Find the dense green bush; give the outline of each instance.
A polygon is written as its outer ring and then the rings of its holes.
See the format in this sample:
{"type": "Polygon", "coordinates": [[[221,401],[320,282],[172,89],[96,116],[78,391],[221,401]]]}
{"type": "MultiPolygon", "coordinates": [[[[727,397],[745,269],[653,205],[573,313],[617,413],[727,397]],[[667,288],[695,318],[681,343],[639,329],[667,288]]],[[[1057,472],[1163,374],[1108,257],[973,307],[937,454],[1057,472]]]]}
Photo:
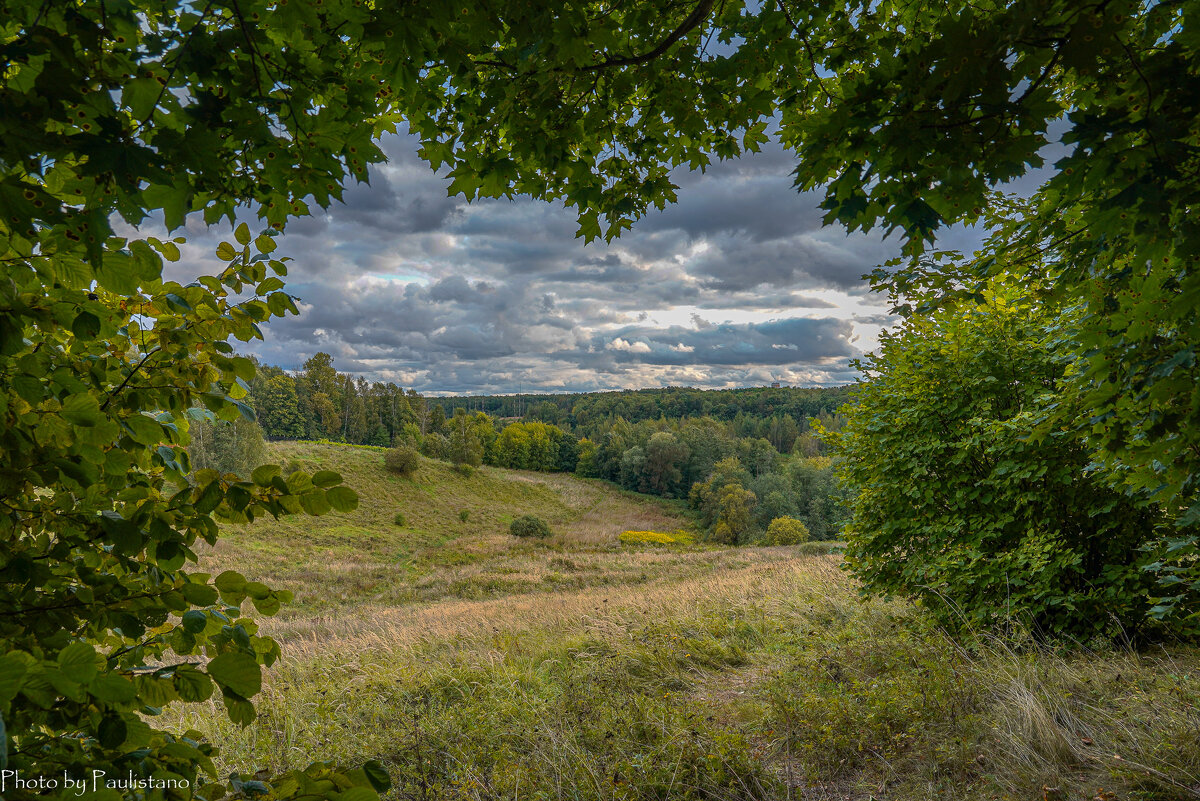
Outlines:
{"type": "Polygon", "coordinates": [[[1065,370],[1045,342],[1054,320],[1014,298],[991,294],[981,306],[908,320],[897,332],[884,335],[879,353],[868,356],[863,366],[870,378],[858,387],[843,431],[830,437],[842,459],[838,469],[852,493],[847,560],[868,591],[916,596],[946,624],[998,624],[1014,618],[1040,632],[1086,636],[1141,628],[1152,601],[1143,547],[1152,541],[1157,513],[1108,486],[1103,476],[1089,471],[1090,456],[1071,422],[1078,410],[1055,390],[1065,370]]]}
{"type": "Polygon", "coordinates": [[[393,524],[397,526],[402,526],[406,525],[406,518],[404,514],[397,512],[393,518],[393,524]]]}
{"type": "Polygon", "coordinates": [[[385,466],[389,471],[407,478],[411,477],[420,468],[420,456],[414,448],[407,446],[399,446],[390,449],[386,452],[384,458],[385,466]]]}
{"type": "Polygon", "coordinates": [[[805,524],[799,520],[789,517],[780,517],[772,520],[766,529],[765,540],[767,545],[795,545],[809,541],[810,531],[805,524]]]}
{"type": "Polygon", "coordinates": [[[552,533],[546,522],[534,515],[524,515],[512,521],[509,528],[509,533],[514,536],[524,538],[530,537],[541,538],[549,537],[552,533]]]}
{"type": "Polygon", "coordinates": [[[462,509],[459,513],[459,518],[461,522],[468,522],[470,518],[470,509],[462,509]]]}
{"type": "Polygon", "coordinates": [[[425,456],[432,459],[444,460],[448,458],[450,450],[450,444],[448,438],[440,433],[436,432],[431,432],[423,438],[421,446],[421,453],[425,456]]]}

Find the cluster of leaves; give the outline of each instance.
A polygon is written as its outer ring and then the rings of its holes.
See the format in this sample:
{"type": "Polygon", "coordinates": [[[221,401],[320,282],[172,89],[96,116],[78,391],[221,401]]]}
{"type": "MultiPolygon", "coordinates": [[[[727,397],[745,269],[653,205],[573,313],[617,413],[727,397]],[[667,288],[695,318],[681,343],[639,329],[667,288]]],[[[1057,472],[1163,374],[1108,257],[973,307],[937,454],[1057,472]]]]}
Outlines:
{"type": "Polygon", "coordinates": [[[1081,367],[1066,376],[1064,403],[1079,413],[1072,423],[1118,486],[1135,496],[1152,495],[1171,522],[1157,546],[1159,557],[1148,565],[1162,580],[1154,616],[1196,620],[1200,606],[1200,371],[1195,350],[1200,314],[1200,226],[1193,212],[1200,197],[1196,155],[1200,152],[1200,43],[1195,2],[1027,0],[940,4],[937,8],[852,2],[820,2],[790,15],[812,58],[813,82],[782,107],[782,136],[799,154],[798,184],[803,188],[825,187],[826,220],[868,229],[877,224],[906,233],[906,258],[874,273],[877,286],[895,291],[898,311],[921,314],[942,305],[979,300],[991,280],[1016,278],[1034,289],[1039,304],[1073,312],[1055,332],[1055,348],[1074,357],[1081,367]],[[971,258],[925,252],[940,227],[979,219],[993,232],[988,244],[971,258]],[[1061,154],[1031,197],[1004,197],[992,188],[1044,164],[1048,144],[1061,154]]]}
{"type": "Polygon", "coordinates": [[[831,436],[842,457],[838,468],[854,489],[847,559],[867,591],[919,597],[948,627],[1026,625],[1041,633],[1081,637],[1145,631],[1154,582],[1143,566],[1161,514],[1158,507],[1120,492],[1092,465],[1085,439],[1068,424],[1041,431],[1045,419],[1072,411],[1062,408],[1079,402],[1058,390],[1065,366],[1048,341],[1053,317],[1036,311],[1011,292],[989,293],[982,307],[936,313],[909,321],[896,332],[884,335],[880,352],[864,360],[870,379],[860,386],[845,429],[831,436]]]}
{"type": "MultiPolygon", "coordinates": [[[[231,421],[251,412],[242,400],[254,367],[225,341],[258,336],[258,322],[295,309],[274,275],[286,271],[269,235],[253,240],[244,224],[237,231],[237,246],[224,242],[217,253],[229,264],[217,275],[187,286],[159,279],[161,257],[178,258],[177,242],[109,240],[105,271],[98,276],[90,264],[22,253],[13,236],[3,257],[18,264],[0,284],[5,319],[21,321],[20,335],[0,344],[0,369],[8,388],[0,397],[0,609],[0,715],[7,733],[2,756],[7,768],[32,774],[105,772],[185,780],[207,798],[255,790],[238,779],[230,787],[213,781],[212,749],[194,733],[178,734],[154,728],[154,719],[168,703],[202,701],[218,690],[232,720],[246,724],[255,716],[250,700],[261,688],[261,668],[278,658],[280,648],[239,611],[247,598],[260,614],[273,615],[290,597],[228,570],[215,578],[183,569],[199,541],[215,543],[219,520],[247,522],[258,516],[354,509],[358,499],[335,472],[281,474],[278,466],[261,466],[247,476],[192,468],[187,450],[190,428],[200,417],[231,421]]],[[[387,779],[371,769],[351,775],[320,766],[287,779],[296,786],[384,787],[387,779]]]]}

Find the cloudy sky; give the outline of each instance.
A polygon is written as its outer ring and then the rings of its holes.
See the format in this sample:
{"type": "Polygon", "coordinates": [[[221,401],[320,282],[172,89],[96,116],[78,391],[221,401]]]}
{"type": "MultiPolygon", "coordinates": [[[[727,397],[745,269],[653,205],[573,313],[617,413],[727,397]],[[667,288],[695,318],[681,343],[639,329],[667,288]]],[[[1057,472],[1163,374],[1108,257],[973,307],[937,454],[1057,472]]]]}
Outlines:
{"type": "MultiPolygon", "coordinates": [[[[860,276],[898,251],[899,242],[822,226],[816,196],[792,189],[793,157],[778,148],[711,167],[706,173],[678,171],[679,203],[642,220],[611,246],[575,239],[575,216],[560,205],[525,199],[467,202],[446,196],[447,182],[417,158],[414,138],[393,135],[383,144],[390,161],[373,169],[371,184],[350,188],[343,204],[289,224],[278,253],[293,256],[287,289],[300,299],[301,315],[270,322],[264,342],[250,349],[266,362],[294,370],[316,351],[332,353],[337,369],[435,394],[465,394],[587,390],[682,385],[713,388],[781,383],[804,386],[840,384],[854,380],[849,361],[875,345],[881,326],[889,323],[883,298],[872,295],[860,276]]],[[[213,249],[221,238],[231,238],[228,226],[206,228],[197,220],[189,224],[184,261],[170,270],[176,281],[214,270],[213,249]]]]}

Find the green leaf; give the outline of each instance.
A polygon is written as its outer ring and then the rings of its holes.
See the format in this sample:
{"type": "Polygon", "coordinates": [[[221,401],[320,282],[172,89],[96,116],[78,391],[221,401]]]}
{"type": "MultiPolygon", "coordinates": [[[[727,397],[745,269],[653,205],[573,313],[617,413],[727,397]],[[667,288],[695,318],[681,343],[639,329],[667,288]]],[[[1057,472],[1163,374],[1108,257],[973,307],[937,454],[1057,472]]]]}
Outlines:
{"type": "Polygon", "coordinates": [[[379,793],[383,793],[391,789],[392,783],[389,775],[386,769],[379,761],[371,759],[363,763],[362,770],[372,787],[379,793]]]}
{"type": "Polygon", "coordinates": [[[235,230],[235,237],[238,242],[243,245],[249,245],[251,241],[251,236],[248,225],[244,222],[239,224],[235,230]]]}
{"type": "Polygon", "coordinates": [[[228,242],[221,242],[218,246],[216,250],[217,257],[224,261],[231,261],[238,257],[237,251],[228,242]]]}
{"type": "Polygon", "coordinates": [[[59,652],[58,661],[61,671],[71,680],[80,683],[88,683],[96,674],[96,652],[93,646],[83,642],[75,641],[59,652]]]}
{"type": "Polygon", "coordinates": [[[142,77],[128,81],[122,89],[122,104],[129,108],[135,120],[140,122],[150,117],[164,87],[151,77],[142,77]]]}
{"type": "Polygon", "coordinates": [[[135,441],[143,445],[156,445],[164,440],[164,428],[159,422],[144,414],[138,413],[129,416],[122,421],[128,428],[131,436],[135,441]]]}
{"type": "Polygon", "coordinates": [[[181,592],[186,600],[190,603],[199,606],[208,606],[216,602],[219,597],[219,593],[217,589],[210,585],[196,582],[194,575],[189,577],[194,580],[185,583],[181,588],[181,592]]]}
{"type": "Polygon", "coordinates": [[[313,486],[324,488],[332,487],[342,483],[343,478],[338,472],[322,470],[315,473],[311,479],[313,486]]]}
{"type": "Polygon", "coordinates": [[[75,318],[72,323],[71,330],[75,337],[82,339],[94,339],[99,333],[101,325],[98,317],[90,312],[86,311],[81,311],[75,318]]]}
{"type": "Polygon", "coordinates": [[[93,427],[99,425],[103,419],[99,403],[90,393],[82,392],[68,396],[63,402],[62,416],[67,420],[75,425],[85,427],[93,427]]]}
{"type": "Polygon", "coordinates": [[[203,632],[207,625],[208,619],[207,615],[203,612],[199,610],[190,610],[182,615],[182,624],[184,629],[190,633],[197,634],[203,632]]]}
{"type": "Polygon", "coordinates": [[[252,598],[252,602],[257,611],[264,615],[271,616],[275,615],[280,609],[280,599],[272,595],[262,598],[252,598]]]}
{"type": "Polygon", "coordinates": [[[253,703],[231,691],[224,691],[223,696],[223,701],[231,721],[245,727],[253,722],[256,716],[253,703]]]}
{"type": "Polygon", "coordinates": [[[354,490],[344,486],[336,486],[326,491],[325,496],[331,506],[336,510],[340,512],[350,512],[357,508],[358,504],[358,497],[354,490]]]}
{"type": "Polygon", "coordinates": [[[219,480],[213,480],[206,485],[199,493],[197,498],[193,501],[193,505],[197,512],[202,514],[206,514],[214,510],[220,503],[223,498],[223,494],[219,480]]]}
{"type": "Polygon", "coordinates": [[[309,515],[319,516],[328,513],[332,507],[330,502],[326,497],[325,492],[318,490],[314,490],[299,496],[302,507],[309,515]]]}
{"type": "Polygon", "coordinates": [[[332,796],[338,801],[378,801],[379,797],[377,792],[373,788],[362,786],[354,786],[332,796]]]}
{"type": "Polygon", "coordinates": [[[93,696],[102,701],[114,704],[125,704],[133,700],[136,694],[136,690],[133,684],[120,675],[113,673],[100,673],[89,683],[88,688],[93,696]]]}
{"type": "Polygon", "coordinates": [[[268,597],[271,593],[270,587],[260,582],[254,582],[252,581],[245,584],[244,591],[247,595],[253,599],[263,599],[268,597]]]}
{"type": "Polygon", "coordinates": [[[0,657],[0,706],[6,704],[14,698],[20,689],[28,668],[25,662],[15,653],[8,653],[0,657]]]}
{"type": "Polygon", "coordinates": [[[128,731],[125,720],[120,715],[109,715],[103,718],[97,730],[97,739],[102,747],[115,750],[125,742],[128,731]]]}
{"type": "Polygon", "coordinates": [[[243,698],[248,698],[258,693],[261,689],[262,682],[261,667],[253,658],[242,652],[227,652],[217,656],[207,665],[207,672],[218,684],[231,690],[243,698]]]}
{"type": "Polygon", "coordinates": [[[181,699],[188,702],[195,702],[207,700],[213,693],[213,683],[210,676],[191,665],[181,665],[175,668],[173,679],[173,686],[181,699]]]}
{"type": "Polygon", "coordinates": [[[137,271],[137,264],[132,258],[122,253],[109,251],[99,263],[93,261],[92,266],[97,280],[101,287],[115,294],[128,297],[134,295],[138,290],[137,271]]]}
{"type": "Polygon", "coordinates": [[[252,481],[258,486],[267,487],[272,485],[272,479],[281,474],[281,469],[278,465],[270,464],[257,467],[253,470],[251,476],[252,481]]]}

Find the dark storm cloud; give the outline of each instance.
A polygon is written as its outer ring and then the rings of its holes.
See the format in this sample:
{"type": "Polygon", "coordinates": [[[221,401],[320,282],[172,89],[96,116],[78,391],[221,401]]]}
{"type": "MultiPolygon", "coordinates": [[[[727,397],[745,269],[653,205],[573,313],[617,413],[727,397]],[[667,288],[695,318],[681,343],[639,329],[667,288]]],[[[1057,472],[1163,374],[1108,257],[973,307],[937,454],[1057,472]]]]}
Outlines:
{"type": "MultiPolygon", "coordinates": [[[[390,161],[372,170],[370,184],[348,187],[342,203],[290,223],[277,252],[292,256],[287,289],[301,299],[302,315],[272,321],[254,351],[265,361],[295,370],[317,350],[333,354],[337,368],[434,392],[498,392],[655,386],[666,383],[730,386],[781,380],[791,383],[833,383],[853,378],[847,359],[856,355],[854,321],[873,323],[884,302],[861,300],[866,288],[858,277],[894,253],[895,244],[822,226],[816,199],[792,188],[793,158],[776,146],[757,156],[712,165],[706,173],[677,172],[680,202],[639,222],[618,241],[583,246],[572,209],[526,199],[467,202],[446,196],[446,182],[417,158],[414,138],[395,135],[382,143],[390,161]]],[[[217,270],[211,251],[229,233],[191,223],[184,264],[171,269],[174,279],[217,270]]]]}

